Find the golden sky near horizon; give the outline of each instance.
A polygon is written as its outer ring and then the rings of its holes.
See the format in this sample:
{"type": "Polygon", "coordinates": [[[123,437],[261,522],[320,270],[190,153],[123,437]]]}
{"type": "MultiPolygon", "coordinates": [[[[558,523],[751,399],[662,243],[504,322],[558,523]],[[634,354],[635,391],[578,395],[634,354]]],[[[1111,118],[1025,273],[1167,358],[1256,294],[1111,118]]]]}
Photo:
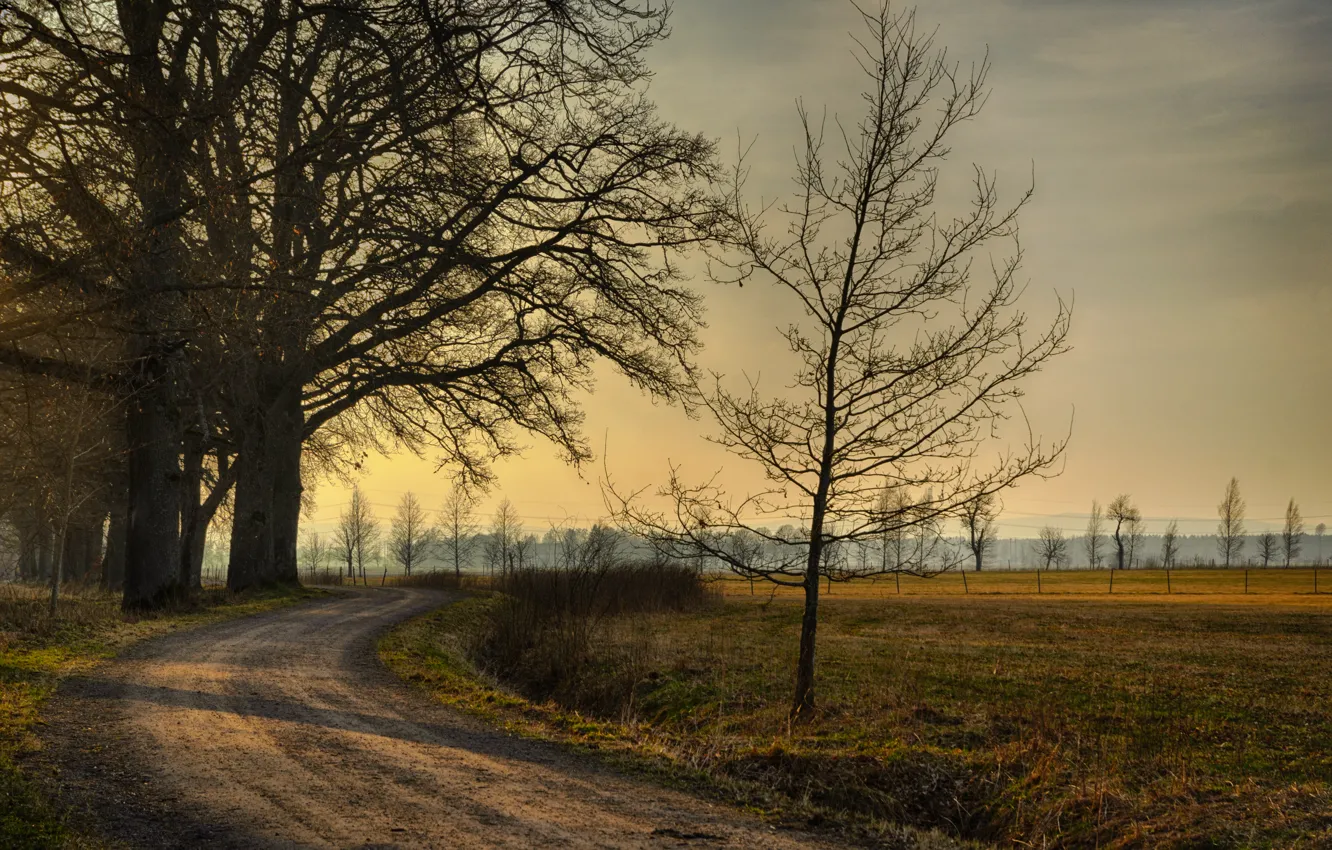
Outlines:
{"type": "MultiPolygon", "coordinates": [[[[1005,497],[1001,534],[1030,537],[1046,521],[1076,531],[1092,499],[1132,493],[1154,530],[1174,516],[1186,532],[1207,533],[1215,526],[1215,506],[1230,475],[1238,476],[1256,527],[1280,516],[1289,497],[1300,502],[1310,527],[1332,519],[1332,446],[1326,436],[1332,356],[1332,5],[1323,0],[1232,1],[940,0],[919,4],[919,18],[964,66],[990,50],[992,95],[982,116],[958,134],[950,170],[965,181],[973,161],[998,174],[1001,194],[1014,199],[1035,173],[1036,196],[1021,218],[1027,308],[1036,322],[1051,313],[1056,293],[1076,299],[1071,350],[1028,385],[1027,413],[1037,431],[1053,437],[1073,426],[1064,474],[1052,480],[1028,482],[1005,497]]],[[[750,190],[768,199],[789,193],[797,131],[795,100],[854,119],[861,80],[849,50],[856,14],[845,0],[678,0],[670,39],[648,55],[656,76],[650,91],[665,119],[720,140],[723,157],[734,159],[737,138],[752,141],[750,190]]],[[[609,372],[586,403],[586,431],[599,459],[580,473],[561,464],[551,447],[533,439],[524,457],[499,464],[499,486],[481,508],[507,496],[534,533],[554,522],[588,523],[604,512],[598,482],[605,468],[623,486],[652,488],[664,478],[669,460],[698,480],[717,472],[735,493],[761,486],[759,473],[704,441],[710,423],[652,403],[609,372]]],[[[732,375],[761,373],[764,387],[780,388],[785,345],[776,330],[795,317],[790,304],[765,285],[722,288],[698,277],[709,306],[703,366],[732,375]]],[[[360,481],[384,521],[407,488],[436,508],[450,486],[430,458],[371,458],[360,481]]],[[[311,528],[329,528],[347,499],[342,483],[319,483],[311,528]]]]}

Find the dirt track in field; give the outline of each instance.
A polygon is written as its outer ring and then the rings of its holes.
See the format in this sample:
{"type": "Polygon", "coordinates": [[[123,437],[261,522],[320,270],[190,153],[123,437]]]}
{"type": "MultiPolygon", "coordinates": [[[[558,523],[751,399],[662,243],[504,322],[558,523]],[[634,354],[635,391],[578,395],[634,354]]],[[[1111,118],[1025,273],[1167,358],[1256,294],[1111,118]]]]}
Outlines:
{"type": "Polygon", "coordinates": [[[737,811],[623,776],[559,748],[509,736],[448,710],[400,683],[378,661],[373,642],[388,626],[447,601],[438,594],[396,588],[348,592],[288,609],[153,640],[61,689],[45,737],[61,797],[110,838],[137,847],[705,847],[817,847],[814,837],[767,826],[737,811]]]}

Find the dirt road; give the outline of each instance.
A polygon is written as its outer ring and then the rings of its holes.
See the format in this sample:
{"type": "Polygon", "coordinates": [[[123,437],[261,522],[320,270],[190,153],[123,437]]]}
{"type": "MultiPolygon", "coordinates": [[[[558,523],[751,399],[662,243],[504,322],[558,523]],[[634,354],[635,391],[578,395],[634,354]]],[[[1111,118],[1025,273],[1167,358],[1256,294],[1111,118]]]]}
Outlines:
{"type": "Polygon", "coordinates": [[[507,736],[447,710],[399,683],[377,660],[373,641],[387,626],[437,605],[445,598],[416,590],[364,590],[146,643],[85,679],[70,681],[55,703],[46,739],[64,800],[88,813],[106,835],[135,847],[670,847],[674,846],[815,847],[812,837],[773,829],[732,810],[620,776],[558,748],[507,736]]]}

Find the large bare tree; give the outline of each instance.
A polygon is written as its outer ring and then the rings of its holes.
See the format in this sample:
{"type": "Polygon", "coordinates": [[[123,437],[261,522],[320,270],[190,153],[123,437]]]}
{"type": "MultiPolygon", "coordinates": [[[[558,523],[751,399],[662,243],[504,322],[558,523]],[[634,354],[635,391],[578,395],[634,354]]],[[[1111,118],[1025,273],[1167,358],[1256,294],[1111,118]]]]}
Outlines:
{"type": "Polygon", "coordinates": [[[1217,532],[1217,541],[1218,553],[1222,556],[1225,567],[1229,567],[1240,558],[1245,542],[1245,528],[1244,521],[1246,510],[1246,504],[1240,493],[1238,479],[1233,476],[1228,483],[1222,500],[1218,507],[1219,522],[1217,532]]]}
{"type": "MultiPolygon", "coordinates": [[[[0,271],[13,283],[0,297],[27,304],[51,288],[87,294],[78,310],[108,315],[125,342],[118,367],[107,379],[136,402],[126,407],[129,460],[126,604],[156,605],[179,588],[181,551],[181,460],[224,451],[235,483],[229,585],[294,579],[304,446],[366,443],[434,450],[481,482],[494,456],[515,451],[520,429],[544,433],[572,461],[588,457],[574,394],[590,385],[594,359],[609,360],[636,385],[661,398],[680,398],[696,344],[700,302],[680,278],[675,252],[707,237],[718,218],[705,182],[713,175],[711,143],[661,122],[644,96],[645,51],[666,34],[666,9],[612,0],[480,0],[463,4],[382,0],[100,3],[6,5],[0,150],[5,173],[0,271]],[[202,452],[185,445],[192,429],[203,440],[202,452]]],[[[17,343],[0,352],[9,368],[51,368],[17,343]]],[[[8,340],[29,332],[35,319],[0,328],[8,340]]]]}
{"type": "Polygon", "coordinates": [[[1037,328],[1017,306],[1023,287],[1018,276],[1017,217],[1030,192],[1011,205],[1002,204],[993,177],[976,168],[971,205],[954,218],[934,210],[940,169],[948,157],[951,132],[978,114],[985,101],[987,62],[966,73],[916,25],[914,12],[896,13],[884,5],[863,13],[866,35],[855,43],[866,78],[863,113],[855,124],[838,123],[829,134],[838,150],[826,152],[824,127],[801,106],[803,134],[796,165],[797,195],[790,203],[756,210],[744,203],[744,165],[737,169],[731,214],[735,232],[732,252],[717,257],[714,272],[719,281],[771,281],[800,312],[783,335],[799,364],[785,394],[767,398],[754,383],[737,394],[719,376],[699,391],[718,428],[715,442],[764,469],[770,490],[736,499],[710,484],[686,484],[673,469],[662,494],[672,507],[665,512],[609,487],[614,508],[628,528],[674,546],[679,553],[700,552],[741,574],[803,589],[805,603],[791,714],[802,718],[814,708],[815,652],[821,578],[846,579],[878,572],[876,561],[831,558],[849,544],[881,537],[892,528],[927,529],[1028,476],[1050,472],[1064,447],[1024,433],[1025,445],[983,460],[979,448],[1022,395],[1022,381],[1064,350],[1070,316],[1061,301],[1050,324],[1037,328]],[[724,543],[744,528],[766,539],[765,557],[740,562],[724,543]],[[1012,252],[976,280],[972,259],[987,261],[1006,240],[1012,252]],[[768,529],[790,517],[808,529],[794,541],[768,529]],[[885,488],[903,491],[908,509],[879,506],[885,488]]]}

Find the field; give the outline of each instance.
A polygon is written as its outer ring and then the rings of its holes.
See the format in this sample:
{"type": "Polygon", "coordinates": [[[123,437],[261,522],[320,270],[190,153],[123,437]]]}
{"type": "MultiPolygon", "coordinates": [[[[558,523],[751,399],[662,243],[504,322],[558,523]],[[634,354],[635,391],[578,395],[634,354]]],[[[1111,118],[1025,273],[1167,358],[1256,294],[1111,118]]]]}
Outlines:
{"type": "MultiPolygon", "coordinates": [[[[1210,568],[1163,570],[1158,569],[1110,570],[1001,570],[977,572],[948,572],[929,577],[893,576],[824,585],[826,594],[837,597],[868,598],[929,595],[1147,595],[1196,596],[1201,595],[1332,594],[1332,569],[1307,567],[1239,569],[1210,568]]],[[[753,584],[734,578],[717,578],[716,584],[726,596],[750,595],[799,597],[803,592],[797,588],[779,588],[759,582],[753,584]]]]}
{"type": "MultiPolygon", "coordinates": [[[[1332,679],[1332,595],[1254,593],[1224,593],[1237,576],[1217,571],[1173,575],[1198,595],[1119,595],[1138,579],[1146,591],[1151,577],[1139,572],[1116,575],[1116,597],[1074,596],[1089,573],[1044,575],[1063,595],[1016,595],[1027,574],[990,574],[953,593],[952,576],[917,585],[838,586],[826,600],[820,625],[819,712],[811,723],[791,729],[786,720],[801,607],[790,594],[749,596],[748,584],[727,581],[723,597],[696,612],[613,618],[602,623],[579,674],[554,684],[508,679],[508,688],[530,698],[495,693],[462,674],[458,654],[483,644],[490,600],[465,601],[454,617],[444,611],[394,645],[396,670],[433,686],[445,699],[499,718],[521,731],[638,755],[649,764],[667,764],[779,819],[838,823],[885,842],[897,823],[964,841],[1040,847],[1320,847],[1332,844],[1332,679]]],[[[1261,580],[1301,582],[1300,570],[1264,572],[1261,580]]]]}

